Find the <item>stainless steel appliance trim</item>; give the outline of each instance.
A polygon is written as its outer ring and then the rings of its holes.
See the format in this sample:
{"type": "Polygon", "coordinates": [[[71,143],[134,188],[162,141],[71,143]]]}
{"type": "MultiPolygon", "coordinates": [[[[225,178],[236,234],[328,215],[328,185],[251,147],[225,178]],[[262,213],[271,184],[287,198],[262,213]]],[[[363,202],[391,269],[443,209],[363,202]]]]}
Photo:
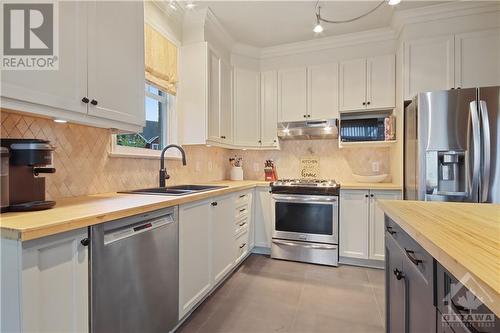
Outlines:
{"type": "Polygon", "coordinates": [[[149,220],[124,228],[118,228],[113,230],[109,230],[104,232],[104,244],[105,246],[129,237],[133,237],[145,232],[152,231],[163,226],[174,223],[175,222],[173,214],[169,214],[157,219],[149,220]],[[139,228],[136,232],[136,228],[139,228]],[[150,226],[146,225],[150,224],[150,226]]]}
{"type": "Polygon", "coordinates": [[[275,239],[271,244],[271,258],[276,259],[282,259],[319,264],[333,266],[338,266],[338,246],[335,245],[327,248],[326,247],[320,248],[310,246],[310,244],[302,242],[297,242],[297,245],[294,241],[282,242],[277,243],[275,239]]]}
{"type": "Polygon", "coordinates": [[[322,196],[300,195],[285,195],[273,194],[273,197],[276,201],[281,202],[286,202],[307,203],[330,204],[333,202],[337,202],[339,197],[335,196],[322,196]]]}
{"type": "Polygon", "coordinates": [[[288,241],[276,239],[273,239],[272,242],[276,244],[280,244],[290,246],[301,247],[305,248],[318,249],[337,249],[338,247],[337,245],[321,244],[305,243],[301,243],[288,241]]]}
{"type": "Polygon", "coordinates": [[[13,150],[47,150],[51,151],[55,149],[56,148],[47,143],[15,143],[10,145],[10,149],[13,150]]]}
{"type": "Polygon", "coordinates": [[[469,116],[469,120],[467,134],[467,149],[469,156],[467,159],[469,173],[468,177],[469,196],[472,201],[477,201],[478,189],[479,185],[480,161],[480,126],[479,121],[477,101],[470,102],[469,116]],[[473,156],[473,164],[471,169],[470,162],[470,152],[471,132],[472,128],[473,156]],[[472,174],[470,173],[472,170],[472,174]]]}
{"type": "Polygon", "coordinates": [[[491,156],[491,143],[490,132],[489,117],[488,112],[487,105],[485,101],[480,100],[479,105],[481,118],[482,122],[483,140],[483,163],[482,178],[481,182],[482,192],[480,200],[482,202],[487,202],[489,189],[490,178],[491,156]]]}

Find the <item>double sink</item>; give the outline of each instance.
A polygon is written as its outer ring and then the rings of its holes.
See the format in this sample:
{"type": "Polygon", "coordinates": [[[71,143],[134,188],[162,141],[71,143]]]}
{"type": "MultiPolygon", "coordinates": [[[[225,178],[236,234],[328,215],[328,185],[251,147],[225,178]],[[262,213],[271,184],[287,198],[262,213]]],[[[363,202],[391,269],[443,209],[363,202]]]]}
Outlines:
{"type": "Polygon", "coordinates": [[[228,186],[206,185],[179,185],[177,186],[159,187],[120,192],[118,193],[140,194],[163,195],[176,196],[180,196],[202,192],[207,191],[223,188],[225,188],[228,186]]]}

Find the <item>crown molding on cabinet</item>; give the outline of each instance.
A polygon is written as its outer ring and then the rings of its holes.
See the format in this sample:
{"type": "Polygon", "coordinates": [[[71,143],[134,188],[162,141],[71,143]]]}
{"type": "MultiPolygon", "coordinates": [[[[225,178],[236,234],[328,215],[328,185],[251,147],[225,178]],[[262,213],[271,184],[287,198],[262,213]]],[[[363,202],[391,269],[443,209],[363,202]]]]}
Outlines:
{"type": "Polygon", "coordinates": [[[213,30],[217,37],[230,51],[235,43],[235,41],[229,33],[220,22],[210,8],[207,7],[206,11],[206,15],[205,24],[206,28],[213,30]]]}
{"type": "Polygon", "coordinates": [[[439,20],[456,17],[465,16],[490,12],[500,11],[500,2],[494,2],[456,1],[458,2],[453,2],[429,6],[405,10],[395,12],[395,13],[392,19],[391,26],[396,36],[400,35],[405,25],[439,20]]]}

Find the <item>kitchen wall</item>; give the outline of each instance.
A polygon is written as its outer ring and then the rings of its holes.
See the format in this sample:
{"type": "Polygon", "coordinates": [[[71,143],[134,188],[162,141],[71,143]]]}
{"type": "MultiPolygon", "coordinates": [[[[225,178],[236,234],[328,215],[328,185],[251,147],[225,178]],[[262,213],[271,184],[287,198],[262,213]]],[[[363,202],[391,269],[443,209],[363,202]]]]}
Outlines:
{"type": "MultiPolygon", "coordinates": [[[[111,133],[110,129],[105,129],[73,124],[59,124],[47,119],[22,115],[2,110],[1,115],[1,138],[33,138],[48,139],[56,148],[54,155],[54,165],[57,170],[55,174],[46,175],[46,188],[48,198],[52,199],[148,187],[157,186],[158,182],[159,159],[110,157],[108,153],[110,145],[111,133]]],[[[171,177],[167,184],[194,183],[226,179],[228,165],[229,151],[221,148],[201,146],[187,146],[186,150],[187,158],[187,166],[183,166],[179,160],[167,160],[167,169],[171,177]]]]}
{"type": "Polygon", "coordinates": [[[288,141],[281,141],[280,145],[281,150],[263,151],[250,151],[232,150],[230,154],[244,157],[243,160],[244,175],[245,179],[264,180],[264,161],[268,159],[273,159],[276,163],[279,178],[300,178],[299,167],[301,157],[311,156],[315,156],[319,157],[320,165],[320,178],[333,178],[340,182],[353,182],[354,180],[352,173],[363,175],[384,174],[390,174],[390,161],[391,157],[389,148],[360,148],[338,149],[338,140],[292,140],[288,141]],[[372,171],[372,162],[378,163],[379,171],[377,172],[372,171]]]}

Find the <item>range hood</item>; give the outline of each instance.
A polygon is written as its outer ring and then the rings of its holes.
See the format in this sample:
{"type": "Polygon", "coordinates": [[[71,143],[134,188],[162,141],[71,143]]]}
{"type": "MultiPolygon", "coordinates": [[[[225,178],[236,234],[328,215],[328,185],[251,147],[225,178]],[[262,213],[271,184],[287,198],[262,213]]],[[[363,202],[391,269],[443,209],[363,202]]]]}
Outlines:
{"type": "Polygon", "coordinates": [[[326,120],[316,120],[278,123],[277,134],[279,139],[286,140],[322,139],[338,139],[338,119],[328,119],[326,120]]]}

